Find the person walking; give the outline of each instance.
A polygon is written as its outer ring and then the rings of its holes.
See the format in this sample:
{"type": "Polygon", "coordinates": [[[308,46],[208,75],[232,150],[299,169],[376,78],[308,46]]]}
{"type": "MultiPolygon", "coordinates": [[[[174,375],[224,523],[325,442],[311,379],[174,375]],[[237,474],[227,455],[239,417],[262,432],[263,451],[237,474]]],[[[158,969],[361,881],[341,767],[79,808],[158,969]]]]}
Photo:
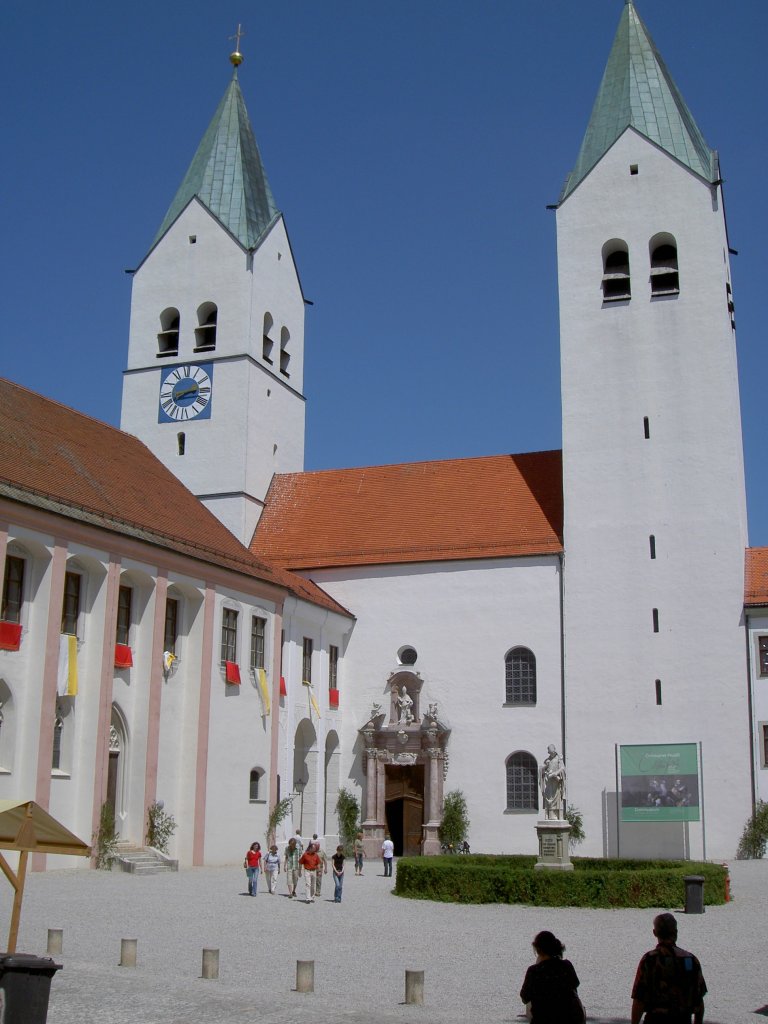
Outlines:
{"type": "Polygon", "coordinates": [[[316,886],[316,896],[320,898],[322,890],[322,879],[324,874],[327,874],[328,866],[327,856],[319,843],[313,840],[313,845],[320,862],[317,869],[316,886]]]}
{"type": "Polygon", "coordinates": [[[585,1024],[585,1012],[577,993],[579,980],[571,962],[563,959],[564,945],[549,930],[537,933],[533,941],[533,948],[536,954],[536,962],[527,969],[520,997],[530,1010],[529,1020],[534,1024],[585,1024]]]}
{"type": "Polygon", "coordinates": [[[257,896],[258,888],[258,880],[262,857],[260,844],[257,842],[253,842],[246,853],[244,861],[244,866],[246,871],[248,883],[248,894],[251,896],[257,896]]]}
{"type": "Polygon", "coordinates": [[[356,837],[353,844],[354,854],[355,875],[361,876],[363,873],[363,861],[365,857],[365,853],[363,839],[363,833],[359,832],[356,837]]]}
{"type": "Polygon", "coordinates": [[[275,894],[276,890],[277,877],[280,871],[280,858],[277,845],[272,845],[263,859],[263,868],[268,888],[269,894],[275,894]]]}
{"type": "Polygon", "coordinates": [[[638,966],[632,992],[631,1024],[659,1024],[692,1024],[702,1024],[704,1017],[704,1000],[707,990],[699,961],[693,954],[677,946],[677,921],[672,913],[662,913],[654,918],[653,933],[657,940],[657,946],[643,955],[638,966]]]}
{"type": "Polygon", "coordinates": [[[318,866],[320,865],[320,859],[315,849],[314,844],[309,843],[306,850],[298,860],[304,872],[305,884],[305,896],[307,904],[315,902],[315,896],[318,866]]]}
{"type": "Polygon", "coordinates": [[[284,869],[286,874],[287,892],[289,898],[295,898],[298,879],[301,875],[300,854],[296,844],[295,838],[291,837],[288,841],[284,855],[284,869]]]}
{"type": "Polygon", "coordinates": [[[342,893],[344,874],[344,867],[345,861],[343,845],[339,845],[332,857],[332,871],[335,889],[334,896],[334,902],[339,903],[342,901],[342,893]]]}
{"type": "Polygon", "coordinates": [[[384,870],[384,877],[392,877],[394,853],[394,844],[387,832],[381,848],[384,870]]]}

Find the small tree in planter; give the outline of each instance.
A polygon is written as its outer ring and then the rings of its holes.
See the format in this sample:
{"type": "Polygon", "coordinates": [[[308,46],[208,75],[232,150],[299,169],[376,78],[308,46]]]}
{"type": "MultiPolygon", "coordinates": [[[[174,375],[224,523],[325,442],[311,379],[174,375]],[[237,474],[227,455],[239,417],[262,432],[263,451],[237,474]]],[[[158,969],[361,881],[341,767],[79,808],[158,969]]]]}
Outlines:
{"type": "Polygon", "coordinates": [[[583,814],[578,808],[572,805],[568,805],[565,814],[565,818],[571,826],[569,838],[569,850],[571,851],[585,839],[585,834],[583,826],[583,814]]]}
{"type": "Polygon", "coordinates": [[[155,801],[147,807],[147,829],[145,839],[146,845],[166,854],[168,853],[168,845],[171,838],[178,826],[173,816],[165,812],[163,802],[155,801]]]}
{"type": "Polygon", "coordinates": [[[277,830],[279,826],[289,815],[292,809],[293,796],[286,796],[277,802],[273,808],[269,816],[266,838],[266,844],[268,848],[275,843],[277,830]]]}
{"type": "Polygon", "coordinates": [[[353,849],[353,844],[359,829],[360,806],[358,801],[354,795],[344,788],[340,788],[336,806],[339,828],[339,836],[346,853],[350,855],[353,849]]]}
{"type": "Polygon", "coordinates": [[[99,828],[92,836],[93,852],[96,868],[109,870],[116,853],[119,836],[115,829],[115,821],[114,808],[106,802],[101,806],[99,828]]]}
{"type": "Polygon", "coordinates": [[[764,856],[768,847],[768,803],[761,800],[757,803],[754,814],[746,822],[737,850],[737,859],[759,859],[764,856]]]}
{"type": "Polygon", "coordinates": [[[443,847],[447,847],[451,851],[457,851],[467,838],[470,826],[466,801],[462,791],[455,790],[447,793],[444,799],[443,817],[438,832],[439,839],[443,847]]]}

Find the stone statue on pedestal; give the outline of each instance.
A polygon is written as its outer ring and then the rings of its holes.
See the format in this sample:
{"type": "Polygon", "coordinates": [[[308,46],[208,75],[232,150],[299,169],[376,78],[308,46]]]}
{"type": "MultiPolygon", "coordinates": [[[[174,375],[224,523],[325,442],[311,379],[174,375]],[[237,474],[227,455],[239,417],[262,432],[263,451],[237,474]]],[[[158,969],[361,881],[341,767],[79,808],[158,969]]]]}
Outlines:
{"type": "Polygon", "coordinates": [[[550,744],[548,748],[547,756],[540,767],[539,776],[544,810],[546,819],[565,820],[565,787],[566,773],[564,761],[557,752],[555,746],[550,744]]]}
{"type": "Polygon", "coordinates": [[[405,686],[403,685],[397,698],[396,702],[399,712],[399,716],[398,725],[410,725],[414,720],[412,708],[413,706],[413,701],[409,695],[405,686]]]}

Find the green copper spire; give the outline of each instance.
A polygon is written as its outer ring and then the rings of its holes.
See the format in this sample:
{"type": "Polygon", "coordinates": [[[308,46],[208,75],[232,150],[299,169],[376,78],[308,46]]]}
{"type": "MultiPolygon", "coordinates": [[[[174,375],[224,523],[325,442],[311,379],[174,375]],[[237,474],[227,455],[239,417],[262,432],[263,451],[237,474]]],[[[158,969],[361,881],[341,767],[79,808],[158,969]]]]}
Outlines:
{"type": "Polygon", "coordinates": [[[561,202],[570,194],[627,128],[631,127],[670,154],[697,174],[710,181],[717,179],[717,156],[704,139],[631,0],[627,0],[575,167],[567,179],[560,198],[561,202]]]}
{"type": "Polygon", "coordinates": [[[279,214],[271,192],[235,73],[210,123],[168,211],[153,244],[160,239],[193,197],[197,197],[247,250],[255,247],[279,214]]]}

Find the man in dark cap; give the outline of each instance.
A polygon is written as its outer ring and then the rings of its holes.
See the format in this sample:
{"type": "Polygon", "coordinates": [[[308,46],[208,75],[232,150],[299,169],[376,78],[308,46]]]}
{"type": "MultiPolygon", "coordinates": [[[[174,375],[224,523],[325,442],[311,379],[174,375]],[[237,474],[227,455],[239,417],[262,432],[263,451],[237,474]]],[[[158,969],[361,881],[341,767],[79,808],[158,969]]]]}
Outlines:
{"type": "Polygon", "coordinates": [[[640,1024],[641,1019],[647,1024],[692,1024],[702,1024],[704,1017],[704,997],[707,991],[699,961],[693,954],[677,946],[677,921],[672,913],[662,913],[654,919],[653,933],[657,940],[656,948],[646,953],[639,963],[632,991],[631,1024],[640,1024]]]}

